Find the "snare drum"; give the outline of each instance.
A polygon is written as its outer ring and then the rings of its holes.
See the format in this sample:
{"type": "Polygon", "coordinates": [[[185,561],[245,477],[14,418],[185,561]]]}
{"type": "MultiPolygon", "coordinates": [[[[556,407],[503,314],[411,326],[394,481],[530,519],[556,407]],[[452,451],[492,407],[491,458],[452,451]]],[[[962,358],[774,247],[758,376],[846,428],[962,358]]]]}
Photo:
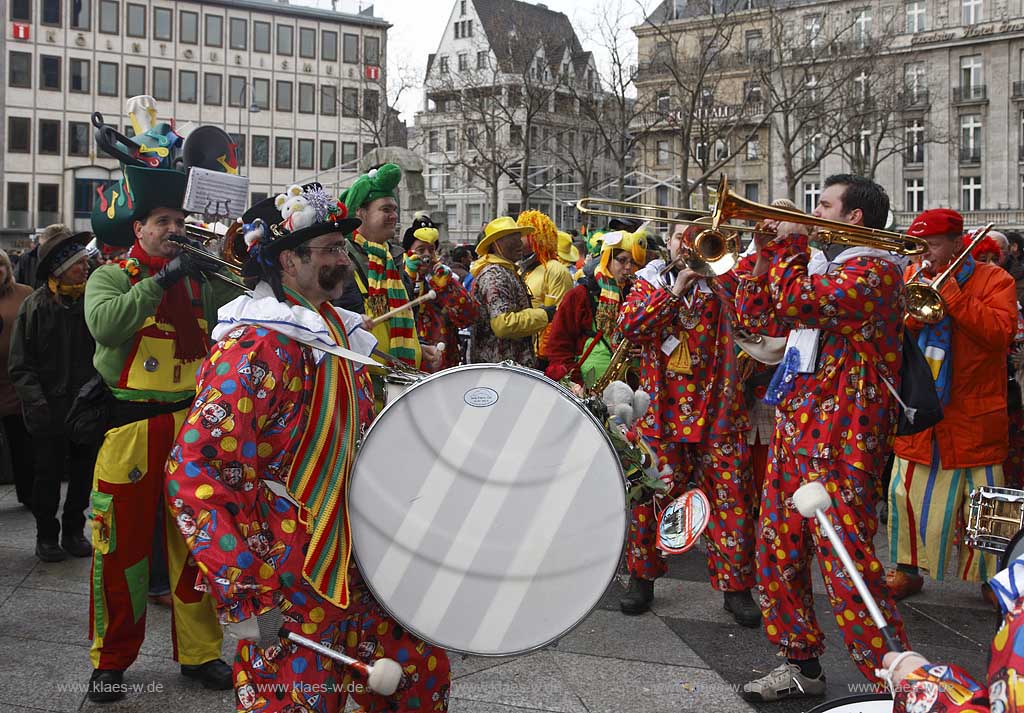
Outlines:
{"type": "Polygon", "coordinates": [[[983,486],[971,491],[965,541],[967,545],[979,550],[1000,554],[1005,552],[1011,540],[1024,526],[1024,490],[990,486],[983,486]]]}
{"type": "Polygon", "coordinates": [[[348,497],[354,554],[364,580],[383,608],[416,636],[445,649],[477,655],[512,655],[539,649],[566,634],[592,611],[614,577],[622,553],[628,519],[622,470],[605,429],[569,391],[532,370],[507,365],[483,364],[451,368],[418,381],[385,408],[368,431],[354,463],[348,497]]]}
{"type": "Polygon", "coordinates": [[[893,698],[887,694],[862,694],[831,700],[819,705],[808,711],[808,713],[892,713],[894,706],[893,698]]]}

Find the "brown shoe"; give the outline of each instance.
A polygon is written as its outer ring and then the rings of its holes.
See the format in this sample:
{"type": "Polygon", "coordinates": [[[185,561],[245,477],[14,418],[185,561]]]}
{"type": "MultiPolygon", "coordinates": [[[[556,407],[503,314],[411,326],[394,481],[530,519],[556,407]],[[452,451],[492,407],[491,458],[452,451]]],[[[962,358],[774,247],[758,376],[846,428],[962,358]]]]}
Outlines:
{"type": "Polygon", "coordinates": [[[897,569],[890,569],[886,571],[886,584],[893,599],[898,601],[914,594],[918,593],[922,590],[924,581],[920,574],[910,574],[897,569]]]}

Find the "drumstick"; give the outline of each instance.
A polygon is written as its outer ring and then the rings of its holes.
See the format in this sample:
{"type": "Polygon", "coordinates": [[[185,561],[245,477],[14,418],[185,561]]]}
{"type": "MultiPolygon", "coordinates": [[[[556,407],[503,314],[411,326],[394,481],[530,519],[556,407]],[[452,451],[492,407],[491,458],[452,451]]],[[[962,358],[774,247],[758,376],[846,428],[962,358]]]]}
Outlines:
{"type": "Polygon", "coordinates": [[[876,602],[831,523],[824,513],[831,505],[831,498],[823,485],[819,482],[810,482],[797,489],[793,496],[794,505],[804,518],[817,518],[820,528],[824,531],[866,606],[870,615],[879,627],[886,644],[891,652],[901,652],[905,650],[891,626],[887,622],[876,602]]]}
{"type": "Polygon", "coordinates": [[[426,294],[414,299],[409,302],[370,320],[369,325],[370,329],[387,320],[405,310],[409,309],[422,303],[428,301],[435,299],[437,295],[434,290],[430,290],[426,294]]]}
{"type": "Polygon", "coordinates": [[[394,660],[387,658],[380,659],[371,664],[364,663],[307,638],[292,632],[281,631],[282,637],[357,670],[366,677],[370,688],[377,693],[383,696],[389,696],[393,694],[401,681],[402,671],[401,666],[394,660]]]}

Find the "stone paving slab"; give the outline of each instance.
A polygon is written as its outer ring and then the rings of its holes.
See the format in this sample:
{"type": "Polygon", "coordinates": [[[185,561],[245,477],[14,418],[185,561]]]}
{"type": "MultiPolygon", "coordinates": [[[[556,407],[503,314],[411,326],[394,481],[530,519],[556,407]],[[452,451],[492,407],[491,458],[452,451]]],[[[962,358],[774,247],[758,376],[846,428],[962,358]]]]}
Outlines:
{"type": "Polygon", "coordinates": [[[661,619],[650,613],[640,616],[626,616],[618,612],[596,610],[578,627],[558,643],[554,650],[563,653],[586,654],[611,658],[701,668],[707,668],[707,664],[687,646],[681,642],[679,638],[661,619]]]}
{"type": "Polygon", "coordinates": [[[512,706],[556,713],[587,713],[577,694],[563,676],[556,662],[556,652],[544,651],[518,658],[460,678],[452,686],[453,693],[465,701],[512,706]]]}

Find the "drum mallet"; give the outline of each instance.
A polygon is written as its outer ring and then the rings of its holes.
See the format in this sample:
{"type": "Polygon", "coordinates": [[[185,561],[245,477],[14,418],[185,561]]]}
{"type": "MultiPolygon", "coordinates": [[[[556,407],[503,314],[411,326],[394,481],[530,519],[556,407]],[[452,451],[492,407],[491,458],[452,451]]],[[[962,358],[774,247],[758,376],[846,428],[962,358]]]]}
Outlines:
{"type": "Polygon", "coordinates": [[[387,658],[380,659],[371,664],[364,663],[307,638],[292,632],[281,630],[281,637],[355,669],[367,678],[369,688],[379,695],[390,696],[396,691],[402,676],[401,666],[394,660],[387,658]]]}
{"type": "Polygon", "coordinates": [[[794,505],[804,518],[817,518],[820,528],[827,536],[867,608],[868,612],[879,628],[889,651],[901,652],[905,650],[892,627],[886,620],[856,567],[838,534],[825,514],[831,503],[831,499],[825,487],[819,482],[809,482],[797,489],[793,496],[794,505]]]}
{"type": "Polygon", "coordinates": [[[369,322],[369,330],[397,315],[401,312],[414,307],[426,301],[434,300],[437,295],[434,290],[430,290],[425,294],[408,302],[379,316],[372,318],[369,322]]]}

